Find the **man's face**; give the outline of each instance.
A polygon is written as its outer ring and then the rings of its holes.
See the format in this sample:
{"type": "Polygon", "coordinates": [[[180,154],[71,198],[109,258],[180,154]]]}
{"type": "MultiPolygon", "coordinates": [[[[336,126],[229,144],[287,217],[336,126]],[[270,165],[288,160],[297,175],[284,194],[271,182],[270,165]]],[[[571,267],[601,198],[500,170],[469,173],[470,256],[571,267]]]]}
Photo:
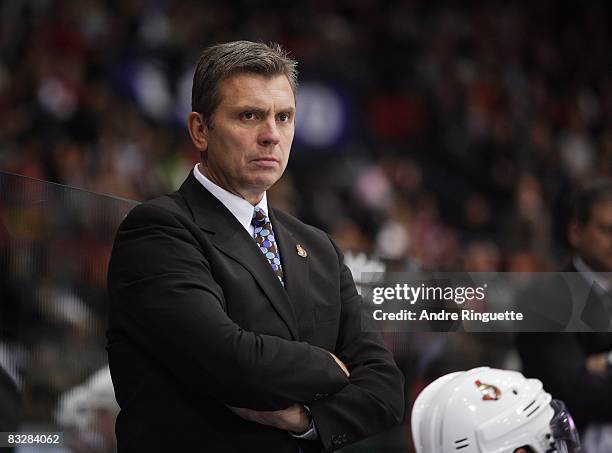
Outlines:
{"type": "Polygon", "coordinates": [[[612,201],[602,201],[593,205],[588,221],[584,226],[573,222],[570,228],[570,241],[579,255],[589,267],[598,272],[612,272],[612,201]]]}
{"type": "Polygon", "coordinates": [[[203,171],[212,181],[229,191],[242,197],[254,204],[261,200],[263,193],[281,177],[286,167],[294,134],[295,98],[287,77],[283,75],[268,78],[254,74],[236,74],[222,81],[219,86],[220,103],[213,114],[211,127],[204,126],[207,147],[204,157],[205,164],[203,171]]]}

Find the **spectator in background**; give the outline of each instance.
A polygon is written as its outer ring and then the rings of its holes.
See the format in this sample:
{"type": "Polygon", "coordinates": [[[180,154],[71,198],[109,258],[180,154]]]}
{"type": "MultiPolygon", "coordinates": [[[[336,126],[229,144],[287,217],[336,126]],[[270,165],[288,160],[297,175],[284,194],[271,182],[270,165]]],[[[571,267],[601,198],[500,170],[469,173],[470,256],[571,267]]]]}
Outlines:
{"type": "MultiPolygon", "coordinates": [[[[585,299],[584,309],[578,314],[584,324],[595,331],[591,333],[522,333],[517,335],[517,346],[523,362],[525,374],[540,378],[549,390],[566,402],[581,429],[589,429],[600,423],[612,423],[612,335],[610,331],[612,315],[611,277],[612,267],[612,181],[606,180],[587,185],[577,194],[568,231],[569,240],[575,250],[570,263],[563,270],[567,272],[575,272],[580,275],[570,281],[571,291],[565,286],[564,295],[555,298],[557,304],[564,300],[577,304],[576,295],[585,299]]],[[[560,290],[558,286],[550,289],[556,293],[560,290]]],[[[539,304],[541,300],[531,300],[532,304],[539,304]]],[[[611,451],[612,445],[608,445],[606,451],[611,451]]]]}
{"type": "Polygon", "coordinates": [[[612,331],[612,274],[612,219],[612,180],[605,180],[588,185],[579,193],[575,202],[575,207],[568,234],[570,243],[575,248],[575,254],[567,270],[580,273],[592,289],[589,299],[580,319],[595,330],[602,331],[612,331]]]}

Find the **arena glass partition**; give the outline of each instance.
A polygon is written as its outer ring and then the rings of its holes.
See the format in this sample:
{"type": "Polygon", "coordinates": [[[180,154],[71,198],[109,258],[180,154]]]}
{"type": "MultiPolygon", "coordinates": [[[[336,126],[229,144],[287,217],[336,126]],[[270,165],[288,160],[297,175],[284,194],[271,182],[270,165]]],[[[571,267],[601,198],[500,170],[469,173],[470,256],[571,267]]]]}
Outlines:
{"type": "MultiPolygon", "coordinates": [[[[2,431],[37,432],[60,432],[64,435],[61,443],[45,446],[45,451],[113,451],[114,421],[118,409],[112,392],[105,348],[105,333],[108,304],[106,289],[106,272],[115,232],[122,219],[138,203],[11,174],[0,172],[0,368],[4,411],[2,431]]],[[[37,451],[34,445],[14,446],[15,451],[37,451]]]]}

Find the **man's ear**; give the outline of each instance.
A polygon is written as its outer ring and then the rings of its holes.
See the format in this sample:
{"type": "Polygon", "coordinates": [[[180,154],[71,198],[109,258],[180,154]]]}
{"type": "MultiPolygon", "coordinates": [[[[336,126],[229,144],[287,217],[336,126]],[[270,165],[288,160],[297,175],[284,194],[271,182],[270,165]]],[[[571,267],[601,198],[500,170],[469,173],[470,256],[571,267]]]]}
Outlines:
{"type": "Polygon", "coordinates": [[[208,127],[205,122],[201,114],[197,112],[190,112],[187,119],[187,124],[189,133],[192,141],[195,147],[201,152],[205,152],[208,147],[208,127]]]}

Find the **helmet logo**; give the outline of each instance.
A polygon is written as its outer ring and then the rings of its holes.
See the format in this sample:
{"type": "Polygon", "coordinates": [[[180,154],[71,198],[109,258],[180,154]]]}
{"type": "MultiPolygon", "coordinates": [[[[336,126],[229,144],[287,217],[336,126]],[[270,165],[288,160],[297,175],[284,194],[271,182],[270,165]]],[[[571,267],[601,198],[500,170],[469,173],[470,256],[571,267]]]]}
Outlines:
{"type": "Polygon", "coordinates": [[[475,384],[478,390],[482,395],[482,401],[493,401],[498,400],[501,396],[501,391],[496,386],[484,383],[479,380],[475,380],[475,384]]]}

